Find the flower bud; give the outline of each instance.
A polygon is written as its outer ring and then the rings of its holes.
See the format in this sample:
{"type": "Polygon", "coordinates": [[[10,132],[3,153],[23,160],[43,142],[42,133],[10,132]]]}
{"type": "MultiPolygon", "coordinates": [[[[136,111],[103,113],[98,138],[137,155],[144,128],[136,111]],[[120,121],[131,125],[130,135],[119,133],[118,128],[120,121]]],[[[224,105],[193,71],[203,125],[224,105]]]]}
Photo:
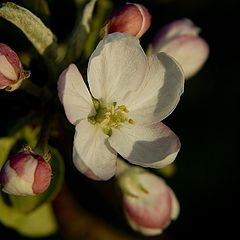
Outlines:
{"type": "Polygon", "coordinates": [[[17,82],[26,78],[24,70],[23,70],[21,62],[18,56],[11,48],[6,45],[2,43],[0,43],[0,89],[8,88],[10,89],[12,85],[16,84],[17,82]]]}
{"type": "Polygon", "coordinates": [[[165,52],[176,59],[182,67],[185,74],[186,79],[188,79],[195,75],[202,67],[206,61],[208,57],[209,53],[209,49],[208,45],[205,40],[198,36],[200,29],[193,24],[189,19],[181,19],[173,22],[167,25],[159,32],[155,38],[152,43],[152,48],[154,53],[165,52]]]}
{"type": "Polygon", "coordinates": [[[153,236],[161,233],[169,224],[171,220],[175,220],[178,216],[179,212],[179,204],[173,192],[166,184],[163,179],[145,170],[138,167],[132,167],[119,176],[119,184],[121,189],[123,193],[123,208],[128,221],[131,227],[136,231],[140,232],[145,235],[153,236]]]}
{"type": "Polygon", "coordinates": [[[49,185],[51,180],[51,176],[52,172],[50,164],[40,155],[35,154],[29,151],[24,151],[18,153],[10,158],[5,164],[1,170],[0,175],[0,183],[3,187],[3,191],[7,193],[12,194],[19,196],[35,195],[43,192],[47,189],[49,185]]]}
{"type": "Polygon", "coordinates": [[[124,32],[137,37],[139,38],[147,31],[151,24],[151,16],[147,9],[147,8],[140,4],[128,3],[127,2],[124,6],[116,10],[112,15],[104,28],[104,32],[107,34],[115,32],[124,32]]]}

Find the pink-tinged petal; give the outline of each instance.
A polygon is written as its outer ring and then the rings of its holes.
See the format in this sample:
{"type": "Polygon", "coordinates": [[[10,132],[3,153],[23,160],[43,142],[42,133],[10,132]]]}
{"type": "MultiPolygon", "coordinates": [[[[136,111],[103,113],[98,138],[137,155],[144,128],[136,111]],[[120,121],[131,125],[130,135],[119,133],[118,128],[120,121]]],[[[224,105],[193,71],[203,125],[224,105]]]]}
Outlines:
{"type": "MultiPolygon", "coordinates": [[[[14,79],[10,77],[11,80],[16,80],[20,77],[23,71],[21,62],[17,54],[8,46],[6,44],[0,43],[0,57],[1,55],[5,56],[8,62],[11,66],[15,72],[16,79],[14,77],[14,79]]],[[[13,72],[11,75],[14,76],[13,72]]],[[[11,71],[12,73],[12,70],[11,71]]]]}
{"type": "Polygon", "coordinates": [[[172,202],[171,218],[172,220],[176,220],[178,218],[180,211],[180,205],[178,200],[175,194],[172,190],[172,189],[169,188],[170,194],[171,194],[172,202]]]}
{"type": "Polygon", "coordinates": [[[10,158],[5,164],[0,174],[0,182],[3,187],[3,191],[7,193],[12,194],[19,196],[23,196],[34,195],[44,192],[48,187],[50,183],[51,179],[51,175],[52,171],[50,166],[41,155],[37,155],[30,151],[23,151],[25,152],[20,152],[10,158]]]}
{"type": "MultiPolygon", "coordinates": [[[[135,224],[147,228],[151,228],[155,229],[159,228],[161,229],[168,225],[170,219],[172,207],[172,202],[171,195],[166,189],[164,192],[158,193],[160,195],[150,196],[155,193],[149,191],[149,189],[144,186],[144,188],[148,189],[148,193],[144,193],[146,196],[140,202],[139,199],[131,196],[127,197],[124,202],[124,208],[129,218],[134,219],[135,224]],[[147,201],[149,201],[149,205],[146,204],[147,201]]],[[[162,186],[156,186],[159,188],[162,186]]],[[[156,188],[154,192],[157,192],[156,188]]]]}
{"type": "Polygon", "coordinates": [[[4,168],[3,168],[7,176],[8,180],[5,184],[2,184],[3,188],[2,189],[3,191],[9,194],[13,194],[19,196],[35,195],[34,194],[32,188],[32,184],[34,180],[34,173],[35,169],[34,168],[34,163],[33,165],[31,161],[30,164],[26,163],[26,168],[30,167],[29,171],[27,171],[21,176],[20,177],[12,167],[11,169],[10,163],[11,162],[7,161],[4,166],[4,168]]]}
{"type": "Polygon", "coordinates": [[[84,82],[80,73],[75,65],[71,64],[67,69],[63,71],[59,78],[58,83],[58,92],[60,100],[64,107],[66,115],[69,121],[73,124],[75,124],[82,119],[86,119],[90,115],[96,114],[95,113],[94,107],[92,102],[92,98],[84,82]]]}
{"type": "Polygon", "coordinates": [[[209,53],[209,49],[208,45],[205,40],[197,36],[185,35],[177,37],[164,46],[162,47],[161,51],[165,52],[176,59],[182,67],[184,72],[184,74],[187,79],[190,78],[198,72],[202,67],[206,61],[208,57],[209,53]]]}
{"type": "Polygon", "coordinates": [[[140,4],[128,3],[127,2],[124,6],[116,10],[112,15],[108,21],[105,27],[105,32],[109,34],[109,33],[118,32],[124,32],[137,37],[139,38],[147,31],[151,24],[151,16],[148,11],[147,8],[140,4]]]}
{"type": "Polygon", "coordinates": [[[32,153],[25,151],[27,152],[20,152],[10,158],[9,162],[11,167],[20,178],[27,182],[32,184],[34,180],[34,175],[38,162],[32,155],[32,153]]]}
{"type": "Polygon", "coordinates": [[[184,77],[183,72],[181,68],[172,57],[169,56],[164,53],[160,53],[156,56],[149,56],[149,67],[147,71],[145,79],[140,89],[136,93],[132,94],[126,100],[126,107],[128,108],[129,112],[128,116],[134,120],[138,124],[148,124],[161,121],[169,115],[175,108],[177,104],[184,89],[184,77]]]}
{"type": "Polygon", "coordinates": [[[142,234],[151,236],[159,234],[168,226],[170,222],[173,218],[173,215],[177,216],[173,211],[177,212],[174,205],[177,200],[173,192],[160,177],[153,174],[145,170],[138,167],[131,167],[118,177],[118,182],[123,194],[123,208],[128,221],[131,227],[135,230],[142,233],[142,234]]]}
{"type": "Polygon", "coordinates": [[[74,163],[77,169],[81,172],[87,176],[96,180],[107,180],[115,174],[116,170],[116,153],[109,145],[107,140],[108,136],[105,134],[103,132],[99,126],[93,125],[86,120],[82,120],[82,121],[78,123],[76,127],[76,131],[74,139],[73,158],[74,163]]]}
{"type": "Polygon", "coordinates": [[[132,228],[134,230],[141,233],[142,234],[146,236],[153,236],[160,235],[162,233],[163,229],[159,228],[149,228],[138,225],[133,221],[129,215],[125,212],[125,215],[129,224],[132,228]]]}
{"type": "Polygon", "coordinates": [[[126,159],[133,164],[139,165],[145,167],[159,168],[167,165],[174,161],[180,148],[180,142],[177,136],[166,126],[162,122],[149,125],[143,125],[141,126],[129,124],[124,124],[121,128],[117,129],[113,129],[113,133],[109,140],[111,147],[119,153],[122,157],[126,159]]]}
{"type": "Polygon", "coordinates": [[[3,167],[0,172],[0,185],[4,185],[2,186],[6,185],[9,180],[7,175],[6,172],[6,167],[3,167]]]}
{"type": "Polygon", "coordinates": [[[18,76],[15,71],[15,70],[11,64],[9,62],[6,57],[7,56],[1,55],[0,56],[0,74],[6,78],[8,80],[12,81],[13,83],[18,80],[18,76]]]}
{"type": "Polygon", "coordinates": [[[146,55],[141,47],[138,39],[129,35],[121,33],[114,33],[106,36],[99,44],[91,56],[88,66],[88,79],[91,92],[94,97],[107,103],[116,102],[120,105],[125,103],[122,101],[131,93],[137,91],[144,79],[146,70],[148,66],[148,61],[146,55]]]}
{"type": "Polygon", "coordinates": [[[34,177],[34,181],[32,187],[34,193],[37,194],[44,192],[49,186],[51,181],[52,171],[50,164],[42,158],[38,158],[38,164],[35,171],[34,177]]]}
{"type": "Polygon", "coordinates": [[[13,156],[9,159],[9,161],[11,168],[15,170],[15,171],[18,175],[19,176],[23,175],[24,174],[25,166],[26,162],[33,157],[32,156],[29,152],[19,152],[19,153],[13,156]]]}
{"type": "Polygon", "coordinates": [[[176,37],[183,35],[187,35],[198,36],[200,29],[196,26],[194,24],[190,19],[181,19],[172,22],[164,26],[156,36],[153,41],[152,44],[152,46],[154,50],[154,52],[160,52],[162,47],[170,41],[176,37]]]}
{"type": "Polygon", "coordinates": [[[16,82],[5,78],[5,77],[1,72],[0,74],[0,89],[2,89],[6,88],[6,87],[11,85],[15,83],[16,82]]]}

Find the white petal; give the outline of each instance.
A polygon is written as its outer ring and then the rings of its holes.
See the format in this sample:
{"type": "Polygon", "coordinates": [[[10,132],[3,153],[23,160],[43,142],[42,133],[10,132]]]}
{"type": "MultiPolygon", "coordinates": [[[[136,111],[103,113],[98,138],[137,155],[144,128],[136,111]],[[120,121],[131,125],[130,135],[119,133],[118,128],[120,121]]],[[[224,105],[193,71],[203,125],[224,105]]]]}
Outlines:
{"type": "Polygon", "coordinates": [[[65,71],[63,71],[59,78],[58,83],[58,92],[60,100],[64,107],[66,115],[68,119],[72,124],[76,124],[77,121],[87,118],[90,115],[94,114],[95,112],[93,105],[91,96],[84,82],[80,73],[75,65],[71,64],[65,71]]]}
{"type": "Polygon", "coordinates": [[[109,140],[110,144],[123,158],[127,159],[131,163],[145,167],[159,168],[167,165],[174,161],[178,152],[180,148],[180,142],[177,136],[166,126],[162,123],[154,123],[156,124],[139,126],[134,125],[126,124],[119,129],[113,129],[113,133],[109,140]]]}
{"type": "Polygon", "coordinates": [[[183,92],[184,86],[184,77],[183,72],[181,68],[172,57],[169,56],[164,53],[160,53],[156,56],[149,57],[149,69],[144,82],[142,85],[140,90],[134,94],[132,94],[126,101],[129,103],[125,105],[128,108],[129,112],[128,116],[134,120],[138,124],[148,124],[161,121],[171,113],[174,109],[179,101],[180,97],[183,92]]]}
{"type": "Polygon", "coordinates": [[[82,120],[76,127],[76,131],[74,139],[73,158],[74,163],[78,170],[87,176],[93,179],[98,180],[106,180],[110,178],[115,174],[116,168],[116,153],[109,145],[107,140],[108,136],[104,134],[100,128],[95,125],[93,125],[86,120],[82,120]]]}
{"type": "Polygon", "coordinates": [[[4,55],[0,55],[0,74],[1,72],[4,76],[5,77],[11,80],[15,80],[15,82],[18,78],[18,77],[13,67],[9,62],[5,56],[4,55]]]}
{"type": "Polygon", "coordinates": [[[91,92],[94,97],[98,99],[103,99],[107,102],[111,102],[115,101],[121,104],[123,99],[131,92],[137,90],[144,79],[145,74],[148,63],[147,58],[139,43],[138,39],[129,35],[121,33],[114,33],[106,36],[98,45],[96,49],[91,56],[88,67],[88,79],[91,92]]]}

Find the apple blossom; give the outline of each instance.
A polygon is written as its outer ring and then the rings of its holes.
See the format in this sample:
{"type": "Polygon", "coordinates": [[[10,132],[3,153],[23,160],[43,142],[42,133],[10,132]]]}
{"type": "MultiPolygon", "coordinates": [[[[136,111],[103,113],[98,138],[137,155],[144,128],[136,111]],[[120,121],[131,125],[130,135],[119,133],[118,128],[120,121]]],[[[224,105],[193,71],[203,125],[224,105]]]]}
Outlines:
{"type": "Polygon", "coordinates": [[[7,88],[11,88],[11,86],[15,84],[22,79],[25,78],[25,73],[22,67],[22,66],[21,62],[17,54],[8,46],[6,44],[0,43],[0,89],[7,88]]]}
{"type": "Polygon", "coordinates": [[[164,52],[175,58],[181,65],[183,69],[186,78],[188,79],[195,75],[202,67],[206,61],[208,57],[209,53],[209,49],[208,45],[205,40],[198,36],[200,31],[200,29],[193,24],[193,22],[188,19],[182,19],[173,22],[167,25],[159,32],[155,38],[152,43],[152,49],[154,53],[160,52],[164,52]]]}
{"type": "Polygon", "coordinates": [[[130,225],[134,230],[142,233],[142,234],[151,236],[159,234],[168,226],[170,222],[178,217],[179,213],[179,204],[177,199],[170,187],[166,185],[165,181],[161,178],[141,168],[137,167],[131,167],[118,176],[118,182],[123,194],[123,209],[127,219],[130,225]]]}
{"type": "Polygon", "coordinates": [[[104,30],[106,34],[116,32],[124,32],[137,37],[139,38],[147,31],[151,24],[151,16],[147,9],[147,8],[140,4],[130,3],[126,3],[125,5],[115,11],[109,19],[107,23],[104,28],[104,30]]]}
{"type": "Polygon", "coordinates": [[[5,164],[1,170],[0,175],[0,183],[3,187],[3,191],[7,193],[16,195],[21,196],[34,195],[39,194],[43,192],[47,189],[49,185],[51,180],[51,176],[52,172],[50,164],[40,155],[35,154],[29,151],[22,151],[11,157],[5,164]]]}
{"type": "Polygon", "coordinates": [[[58,93],[65,110],[66,115],[69,121],[76,126],[73,151],[73,161],[78,170],[90,178],[98,180],[107,180],[115,174],[117,153],[133,164],[146,167],[159,168],[171,163],[175,159],[180,147],[180,142],[177,136],[165,125],[160,122],[173,111],[177,104],[183,91],[184,83],[183,72],[177,63],[165,53],[161,53],[147,57],[140,45],[139,40],[135,37],[122,33],[114,33],[106,36],[98,45],[89,60],[87,76],[90,93],[86,86],[76,66],[72,64],[60,75],[58,83],[58,93]]]}

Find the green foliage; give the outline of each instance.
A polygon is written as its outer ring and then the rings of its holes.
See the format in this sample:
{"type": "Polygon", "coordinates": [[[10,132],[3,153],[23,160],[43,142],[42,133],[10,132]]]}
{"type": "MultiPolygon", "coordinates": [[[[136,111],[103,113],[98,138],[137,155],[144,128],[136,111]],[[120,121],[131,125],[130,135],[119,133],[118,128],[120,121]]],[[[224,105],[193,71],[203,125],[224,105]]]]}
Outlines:
{"type": "Polygon", "coordinates": [[[22,31],[31,42],[40,54],[43,55],[47,49],[55,43],[55,38],[53,34],[50,29],[45,26],[41,20],[35,15],[25,8],[19,6],[13,3],[8,2],[8,3],[3,4],[1,8],[0,9],[0,17],[1,17],[9,21],[22,30],[22,31]]]}

